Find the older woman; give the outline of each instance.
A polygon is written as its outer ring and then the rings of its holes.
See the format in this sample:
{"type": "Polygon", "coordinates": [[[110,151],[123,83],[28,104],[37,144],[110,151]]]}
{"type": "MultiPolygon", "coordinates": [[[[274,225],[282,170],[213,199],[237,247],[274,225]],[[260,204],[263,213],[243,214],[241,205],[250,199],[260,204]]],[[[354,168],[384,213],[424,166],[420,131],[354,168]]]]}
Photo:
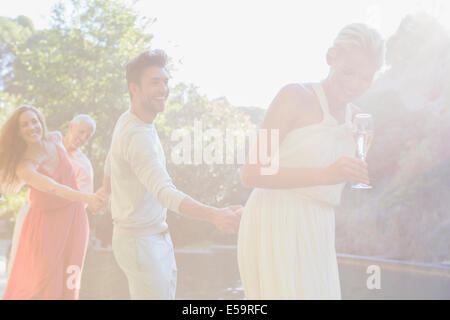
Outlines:
{"type": "Polygon", "coordinates": [[[89,227],[84,202],[95,212],[103,207],[103,199],[93,194],[79,191],[73,169],[63,145],[59,134],[47,133],[44,116],[33,106],[20,106],[10,117],[3,126],[0,135],[0,180],[3,190],[16,191],[25,183],[30,189],[30,208],[23,225],[16,255],[3,299],[78,299],[79,283],[87,246],[89,227]]]}

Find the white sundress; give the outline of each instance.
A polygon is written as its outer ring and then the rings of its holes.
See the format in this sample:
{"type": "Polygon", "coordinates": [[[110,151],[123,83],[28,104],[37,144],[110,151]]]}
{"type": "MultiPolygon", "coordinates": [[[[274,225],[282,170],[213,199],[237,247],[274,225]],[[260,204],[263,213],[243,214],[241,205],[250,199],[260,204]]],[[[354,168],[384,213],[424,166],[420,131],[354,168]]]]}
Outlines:
{"type": "MultiPolygon", "coordinates": [[[[247,299],[341,299],[341,294],[335,246],[335,225],[334,206],[339,205],[343,188],[345,183],[340,184],[287,189],[271,189],[255,188],[248,199],[242,216],[238,237],[238,265],[243,286],[247,299]]],[[[327,167],[343,156],[354,157],[356,146],[351,133],[352,106],[347,104],[345,124],[340,125],[329,112],[327,100],[321,84],[312,86],[323,110],[323,120],[319,123],[292,130],[286,136],[279,148],[280,167],[327,167]]]]}

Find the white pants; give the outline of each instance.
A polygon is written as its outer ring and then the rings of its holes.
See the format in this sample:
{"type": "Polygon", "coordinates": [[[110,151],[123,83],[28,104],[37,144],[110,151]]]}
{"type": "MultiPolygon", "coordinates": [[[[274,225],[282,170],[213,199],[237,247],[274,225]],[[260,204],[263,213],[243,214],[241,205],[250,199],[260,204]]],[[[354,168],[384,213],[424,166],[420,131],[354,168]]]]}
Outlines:
{"type": "Polygon", "coordinates": [[[15,219],[15,223],[12,240],[11,248],[8,261],[7,270],[7,275],[9,276],[15,257],[23,224],[28,212],[30,205],[30,204],[27,200],[22,207],[20,209],[17,214],[15,219]]]}
{"type": "Polygon", "coordinates": [[[177,269],[175,259],[173,246],[169,232],[147,236],[128,236],[113,234],[112,248],[116,261],[125,274],[128,280],[130,294],[130,298],[134,300],[143,299],[158,299],[173,300],[175,296],[177,277],[177,269]]]}

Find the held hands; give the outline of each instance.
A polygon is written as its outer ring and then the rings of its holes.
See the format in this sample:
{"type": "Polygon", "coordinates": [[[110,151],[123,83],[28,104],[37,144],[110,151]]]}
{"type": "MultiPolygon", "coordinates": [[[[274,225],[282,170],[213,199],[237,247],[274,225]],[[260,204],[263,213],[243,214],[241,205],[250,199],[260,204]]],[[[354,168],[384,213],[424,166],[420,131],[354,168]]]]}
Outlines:
{"type": "Polygon", "coordinates": [[[337,184],[343,182],[350,181],[359,182],[367,184],[370,184],[367,167],[366,163],[358,159],[347,157],[342,157],[334,163],[328,167],[326,169],[327,184],[337,184]]]}
{"type": "Polygon", "coordinates": [[[90,195],[90,200],[88,203],[88,208],[92,214],[103,214],[106,208],[109,204],[109,196],[104,192],[102,188],[101,188],[94,194],[90,195]]]}
{"type": "Polygon", "coordinates": [[[99,210],[101,211],[94,212],[94,214],[104,214],[108,206],[109,208],[110,204],[110,195],[103,186],[96,191],[96,195],[102,199],[103,199],[103,207],[99,210]]]}
{"type": "Polygon", "coordinates": [[[223,208],[213,208],[213,213],[211,221],[216,227],[218,229],[223,232],[228,233],[237,233],[239,229],[239,225],[243,209],[242,205],[234,205],[223,208]]]}

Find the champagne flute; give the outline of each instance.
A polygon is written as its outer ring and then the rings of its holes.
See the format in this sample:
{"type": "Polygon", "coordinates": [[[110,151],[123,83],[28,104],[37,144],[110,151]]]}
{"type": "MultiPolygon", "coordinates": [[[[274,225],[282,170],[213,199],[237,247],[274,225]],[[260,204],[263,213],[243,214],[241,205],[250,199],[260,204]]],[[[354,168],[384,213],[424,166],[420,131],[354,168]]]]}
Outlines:
{"type": "MultiPolygon", "coordinates": [[[[366,162],[367,153],[371,145],[373,138],[373,119],[371,115],[364,113],[359,113],[361,114],[356,114],[353,122],[353,126],[352,133],[353,131],[353,136],[357,145],[357,157],[364,162],[366,162]]],[[[372,186],[361,183],[357,183],[352,185],[352,189],[372,189],[372,186]]]]}

